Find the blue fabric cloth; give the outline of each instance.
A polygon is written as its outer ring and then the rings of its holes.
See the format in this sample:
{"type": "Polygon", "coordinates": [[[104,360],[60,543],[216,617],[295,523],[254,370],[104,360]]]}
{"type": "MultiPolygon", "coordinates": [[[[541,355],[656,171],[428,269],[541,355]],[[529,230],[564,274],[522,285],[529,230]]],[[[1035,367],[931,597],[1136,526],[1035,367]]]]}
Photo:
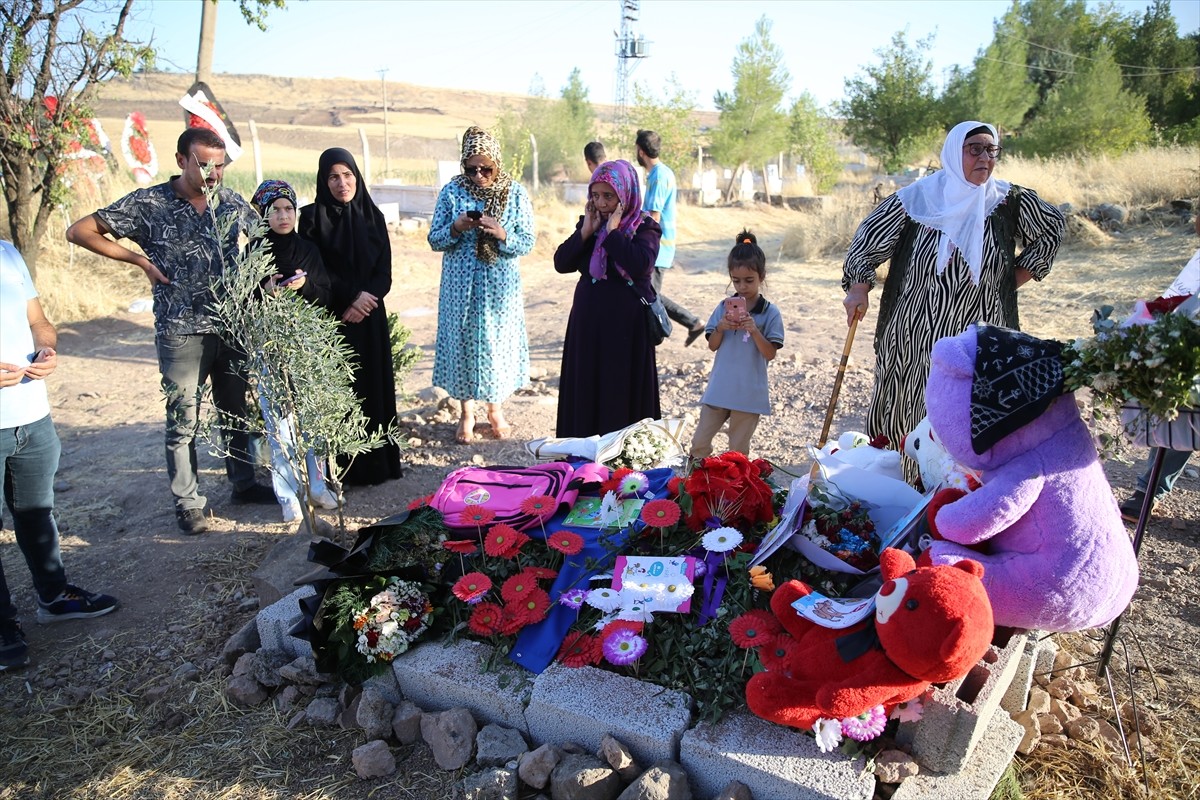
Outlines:
{"type": "MultiPolygon", "coordinates": [[[[590,579],[599,572],[612,569],[617,555],[621,554],[630,538],[646,526],[640,519],[628,528],[617,531],[563,525],[569,511],[561,511],[543,526],[546,531],[570,530],[583,537],[584,547],[577,555],[565,557],[563,566],[549,592],[553,604],[546,618],[539,623],[524,628],[516,640],[509,654],[511,660],[538,675],[547,668],[557,653],[567,632],[577,619],[580,612],[557,603],[558,597],[567,590],[578,588],[586,590],[590,588],[590,579]]],[[[645,470],[649,483],[649,500],[667,496],[667,484],[674,473],[669,469],[645,470]]],[[[544,531],[540,528],[525,531],[531,537],[544,538],[544,531]]]]}
{"type": "MultiPolygon", "coordinates": [[[[771,413],[768,378],[768,362],[758,350],[754,341],[743,332],[725,331],[715,357],[707,388],[700,402],[717,408],[766,415],[771,413]]],[[[766,340],[782,348],[785,330],[779,308],[760,295],[757,304],[748,311],[766,340]]],[[[715,308],[706,326],[706,335],[711,336],[724,315],[724,299],[715,308]]]]}
{"type": "Polygon", "coordinates": [[[647,189],[643,210],[647,212],[656,212],[660,214],[659,224],[662,229],[662,235],[655,267],[662,269],[670,268],[673,264],[676,248],[676,212],[677,188],[675,175],[669,167],[660,162],[647,174],[647,189]]]}
{"type": "Polygon", "coordinates": [[[531,201],[523,188],[514,182],[499,222],[506,229],[506,239],[498,244],[499,256],[494,264],[484,263],[476,254],[476,232],[472,230],[455,237],[451,227],[457,217],[468,210],[481,210],[481,203],[455,182],[446,185],[440,192],[427,238],[432,248],[443,253],[434,368],[432,382],[455,398],[499,403],[528,382],[529,358],[519,257],[530,253],[536,239],[531,201]]]}

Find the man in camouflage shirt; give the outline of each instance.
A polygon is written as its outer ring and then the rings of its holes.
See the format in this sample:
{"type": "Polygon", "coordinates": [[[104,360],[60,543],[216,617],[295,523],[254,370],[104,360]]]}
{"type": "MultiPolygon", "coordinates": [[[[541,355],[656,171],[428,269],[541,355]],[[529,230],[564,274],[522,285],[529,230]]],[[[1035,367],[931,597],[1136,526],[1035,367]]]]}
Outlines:
{"type": "MultiPolygon", "coordinates": [[[[199,420],[199,391],[205,380],[211,381],[214,405],[236,420],[247,418],[246,385],[241,353],[220,339],[211,308],[212,282],[237,255],[239,233],[249,233],[259,219],[249,204],[232,190],[220,186],[226,156],[224,140],[206,128],[189,128],[178,138],[176,160],[181,173],[161,184],[139,189],[76,222],[67,230],[67,240],[101,255],[140,267],[152,284],[156,347],[166,404],[166,464],[179,527],[187,534],[202,533],[208,526],[204,513],[206,498],[198,493],[195,439],[199,420]],[[216,188],[217,218],[237,217],[219,251],[207,194],[216,188]],[[139,245],[146,255],[134,252],[113,240],[127,238],[139,245]]],[[[226,457],[226,473],[233,486],[231,503],[276,503],[273,490],[256,482],[245,430],[223,430],[230,455],[226,457]]]]}

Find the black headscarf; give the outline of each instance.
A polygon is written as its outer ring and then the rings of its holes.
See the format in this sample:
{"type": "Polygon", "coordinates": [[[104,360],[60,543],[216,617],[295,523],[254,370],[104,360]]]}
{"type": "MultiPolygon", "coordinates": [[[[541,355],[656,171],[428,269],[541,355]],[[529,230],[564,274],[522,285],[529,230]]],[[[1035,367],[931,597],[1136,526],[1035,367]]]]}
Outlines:
{"type": "Polygon", "coordinates": [[[367,283],[378,267],[386,274],[390,273],[391,252],[386,223],[382,213],[370,198],[364,179],[352,155],[344,148],[331,148],[321,153],[317,175],[315,203],[304,208],[300,222],[300,235],[318,245],[325,265],[334,281],[334,306],[339,311],[352,302],[358,291],[366,289],[379,297],[387,293],[367,283]],[[347,165],[356,177],[357,190],[350,203],[337,202],[328,186],[327,179],[334,166],[340,163],[347,165]],[[339,284],[346,287],[346,291],[339,291],[339,284]]]}

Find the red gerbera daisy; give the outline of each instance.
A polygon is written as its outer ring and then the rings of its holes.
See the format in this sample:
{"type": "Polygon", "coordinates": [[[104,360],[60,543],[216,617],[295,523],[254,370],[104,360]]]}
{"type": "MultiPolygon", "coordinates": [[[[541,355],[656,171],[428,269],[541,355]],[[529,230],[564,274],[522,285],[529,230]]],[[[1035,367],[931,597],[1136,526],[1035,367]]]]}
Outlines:
{"type": "Polygon", "coordinates": [[[408,507],[407,505],[408,510],[415,510],[428,505],[433,495],[429,494],[415,499],[409,502],[408,507]]]}
{"type": "Polygon", "coordinates": [[[475,541],[469,540],[455,540],[453,539],[442,542],[443,548],[451,552],[463,555],[469,555],[474,553],[478,550],[478,545],[475,541]]]}
{"type": "Polygon", "coordinates": [[[452,591],[459,600],[469,603],[477,602],[492,588],[492,581],[485,574],[478,572],[472,572],[464,575],[454,584],[452,591]]]}
{"type": "Polygon", "coordinates": [[[545,518],[551,515],[557,507],[556,499],[548,495],[535,495],[526,498],[521,502],[520,507],[523,512],[541,518],[545,518]]]}
{"type": "Polygon", "coordinates": [[[490,636],[497,633],[503,616],[501,607],[497,603],[485,602],[476,605],[468,621],[468,627],[474,633],[481,636],[490,636]]]}
{"type": "Polygon", "coordinates": [[[475,504],[466,504],[465,510],[462,512],[461,519],[463,523],[480,527],[490,524],[494,520],[496,515],[494,510],[475,504]]]}
{"type": "Polygon", "coordinates": [[[523,595],[520,600],[511,604],[513,613],[521,617],[525,624],[534,624],[544,619],[551,605],[551,601],[548,594],[543,590],[535,587],[530,591],[523,595]]]}
{"type": "Polygon", "coordinates": [[[584,543],[583,538],[578,534],[572,531],[560,530],[549,535],[546,540],[548,546],[566,555],[573,555],[577,554],[582,550],[584,543]]]}
{"type": "Polygon", "coordinates": [[[801,647],[799,643],[787,633],[778,633],[771,642],[759,648],[758,653],[759,658],[768,671],[772,672],[787,673],[787,667],[801,647]]]}
{"type": "Polygon", "coordinates": [[[662,529],[672,527],[677,524],[681,516],[681,511],[678,505],[670,500],[662,499],[655,499],[645,504],[641,511],[641,519],[649,526],[662,529]]]}
{"type": "Polygon", "coordinates": [[[683,486],[685,478],[681,476],[676,476],[669,479],[667,486],[669,494],[673,497],[677,498],[680,496],[683,486]]]}
{"type": "Polygon", "coordinates": [[[624,477],[635,471],[631,468],[627,467],[622,467],[612,472],[608,480],[602,482],[600,492],[602,496],[606,493],[611,491],[615,493],[619,492],[619,486],[624,477]]]}
{"type": "Polygon", "coordinates": [[[599,637],[601,640],[606,639],[615,632],[625,630],[640,634],[644,631],[644,622],[628,620],[614,620],[606,624],[599,637]]]}
{"type": "Polygon", "coordinates": [[[746,612],[729,623],[729,632],[732,640],[736,646],[743,648],[758,647],[772,642],[777,633],[781,631],[782,627],[776,618],[765,610],[757,609],[746,612]]]}
{"type": "Polygon", "coordinates": [[[525,570],[505,580],[501,588],[501,595],[507,603],[518,603],[531,592],[537,589],[536,579],[525,570]]]}
{"type": "Polygon", "coordinates": [[[591,665],[598,664],[602,657],[602,643],[599,638],[581,631],[570,631],[559,650],[556,659],[566,667],[575,668],[591,665]]]}
{"type": "Polygon", "coordinates": [[[524,571],[533,576],[536,580],[543,581],[553,581],[557,576],[559,572],[548,568],[535,566],[525,567],[524,571]]]}
{"type": "Polygon", "coordinates": [[[518,633],[526,626],[527,622],[524,616],[520,613],[520,609],[510,604],[506,604],[503,610],[503,615],[498,627],[498,632],[505,636],[514,636],[518,633]]]}
{"type": "Polygon", "coordinates": [[[528,537],[511,526],[504,524],[499,524],[490,528],[484,539],[484,548],[486,555],[510,559],[514,557],[524,543],[528,541],[528,537]]]}

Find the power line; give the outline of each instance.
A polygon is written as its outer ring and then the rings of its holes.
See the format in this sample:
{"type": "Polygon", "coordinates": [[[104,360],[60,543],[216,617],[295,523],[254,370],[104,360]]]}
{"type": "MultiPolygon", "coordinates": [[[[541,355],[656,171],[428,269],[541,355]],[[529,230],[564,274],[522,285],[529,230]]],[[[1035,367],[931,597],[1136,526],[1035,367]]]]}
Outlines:
{"type": "MultiPolygon", "coordinates": [[[[1200,70],[1200,65],[1174,68],[1161,68],[1143,65],[1131,65],[1117,62],[1116,66],[1125,69],[1143,71],[1138,73],[1130,73],[1122,72],[1122,77],[1147,77],[1159,75],[1167,75],[1200,70]]],[[[997,34],[1021,43],[1075,59],[1081,59],[1091,61],[1099,61],[1095,58],[1067,51],[1024,39],[1013,34],[997,30],[997,34]]],[[[1065,69],[1061,70],[1038,65],[1037,69],[1042,69],[1048,72],[1057,72],[1061,74],[1075,74],[1074,70],[1065,69]]],[[[994,61],[1001,61],[984,56],[979,57],[994,61]]]]}

